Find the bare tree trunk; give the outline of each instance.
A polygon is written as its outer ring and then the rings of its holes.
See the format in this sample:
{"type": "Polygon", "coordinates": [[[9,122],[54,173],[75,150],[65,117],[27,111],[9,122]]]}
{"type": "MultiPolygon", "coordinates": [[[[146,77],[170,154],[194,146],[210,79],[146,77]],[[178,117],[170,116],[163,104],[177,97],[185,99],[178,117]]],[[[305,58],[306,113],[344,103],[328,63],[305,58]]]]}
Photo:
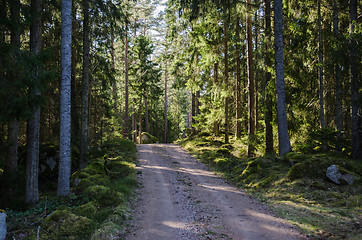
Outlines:
{"type": "Polygon", "coordinates": [[[149,131],[149,116],[148,105],[147,94],[144,96],[145,100],[144,98],[145,108],[145,131],[149,133],[150,129],[149,131]]]}
{"type": "Polygon", "coordinates": [[[89,96],[89,72],[90,66],[89,61],[90,43],[90,39],[89,34],[90,36],[89,17],[89,0],[83,0],[83,12],[84,16],[83,25],[83,66],[82,79],[83,77],[82,86],[82,131],[81,144],[80,155],[79,168],[81,169],[86,167],[88,159],[88,146],[89,118],[89,100],[88,102],[89,96]]]}
{"type": "MultiPolygon", "coordinates": [[[[25,204],[32,205],[39,202],[38,177],[39,173],[39,145],[40,123],[40,106],[36,106],[33,110],[33,117],[28,120],[28,133],[27,140],[28,148],[27,153],[26,176],[26,181],[25,204]]],[[[33,54],[38,54],[41,50],[41,0],[32,0],[31,5],[32,10],[35,15],[30,31],[30,49],[33,54]]],[[[31,91],[33,95],[40,96],[40,90],[34,87],[31,91]]],[[[40,73],[39,67],[34,73],[36,78],[38,78],[40,73]]]]}
{"type": "Polygon", "coordinates": [[[128,32],[127,34],[128,28],[128,24],[126,20],[125,40],[125,124],[124,135],[127,139],[129,135],[129,127],[129,99],[128,80],[128,32]]]}
{"type": "Polygon", "coordinates": [[[59,159],[58,189],[57,192],[58,196],[65,196],[69,195],[70,191],[71,156],[71,92],[71,52],[72,30],[72,0],[62,0],[62,26],[61,49],[61,76],[60,99],[60,142],[59,159]]]}
{"type": "MultiPolygon", "coordinates": [[[[8,125],[8,142],[9,148],[7,153],[6,170],[7,173],[13,173],[17,172],[18,162],[17,164],[18,152],[18,145],[19,123],[16,117],[10,121],[8,125]]],[[[20,41],[20,0],[14,0],[10,7],[11,20],[13,25],[11,27],[11,44],[17,46],[19,49],[20,41]]],[[[14,79],[15,82],[16,75],[15,71],[14,73],[10,73],[14,79]]]]}
{"type": "MultiPolygon", "coordinates": [[[[320,126],[321,128],[325,128],[324,100],[324,96],[323,77],[323,61],[322,42],[322,35],[321,30],[322,32],[321,25],[321,9],[320,0],[318,2],[318,33],[319,35],[318,40],[319,38],[318,44],[318,48],[319,76],[319,86],[320,114],[320,126]]],[[[326,148],[325,144],[323,144],[323,148],[326,148]]]]}
{"type": "MultiPolygon", "coordinates": [[[[218,65],[217,61],[214,65],[214,75],[213,82],[215,86],[218,82],[218,65]]],[[[216,120],[214,122],[214,134],[215,136],[219,136],[219,122],[220,121],[216,120]]]]}
{"type": "Polygon", "coordinates": [[[360,159],[362,155],[361,146],[361,131],[360,127],[361,123],[361,109],[359,92],[360,86],[358,75],[359,75],[358,66],[359,61],[360,63],[360,56],[356,55],[355,52],[356,46],[357,44],[352,34],[354,33],[357,20],[357,0],[350,0],[350,36],[351,34],[350,43],[350,50],[349,54],[350,68],[351,94],[352,118],[352,128],[351,126],[352,134],[352,151],[351,156],[355,159],[360,159]]]}
{"type": "Polygon", "coordinates": [[[291,149],[288,130],[286,108],[285,90],[284,73],[283,47],[283,33],[282,10],[282,0],[275,0],[274,3],[275,15],[274,19],[275,35],[275,44],[276,48],[275,59],[276,81],[277,97],[277,103],[278,125],[279,149],[279,155],[284,155],[290,152],[291,149]]]}
{"type": "Polygon", "coordinates": [[[248,0],[247,15],[247,59],[248,81],[248,87],[249,91],[248,98],[249,109],[248,118],[249,125],[248,126],[248,136],[249,134],[248,148],[247,152],[249,157],[253,155],[254,151],[255,126],[254,113],[255,110],[254,105],[255,101],[254,94],[254,84],[253,61],[253,57],[252,34],[252,30],[251,13],[250,15],[251,7],[251,0],[248,0]]]}
{"type": "Polygon", "coordinates": [[[168,104],[167,87],[167,80],[168,74],[167,76],[168,67],[167,62],[166,60],[165,67],[165,95],[164,102],[165,100],[164,111],[164,143],[167,143],[168,123],[168,115],[167,117],[168,111],[168,104]]]}
{"type": "Polygon", "coordinates": [[[139,144],[142,144],[142,96],[140,100],[139,115],[139,144]]]}
{"type": "MultiPolygon", "coordinates": [[[[112,92],[114,104],[113,105],[114,110],[117,111],[118,107],[117,87],[117,84],[118,83],[114,82],[112,84],[112,92]]],[[[111,55],[112,65],[112,69],[115,70],[115,61],[114,44],[114,31],[112,26],[111,35],[111,55]]]]}
{"type": "MultiPolygon", "coordinates": [[[[342,151],[342,145],[340,144],[342,136],[341,132],[343,128],[342,113],[342,85],[340,77],[340,69],[338,61],[334,58],[334,64],[335,86],[335,116],[336,128],[338,131],[336,149],[338,151],[342,151]]],[[[338,41],[339,35],[339,31],[338,27],[339,21],[339,12],[336,0],[334,0],[333,3],[333,30],[336,41],[338,41]]]]}
{"type": "Polygon", "coordinates": [[[133,124],[132,123],[133,129],[132,128],[133,136],[133,142],[136,143],[137,141],[137,126],[136,121],[137,123],[136,118],[137,120],[136,109],[136,105],[137,103],[135,98],[132,100],[134,101],[133,112],[132,118],[133,124]]]}
{"type": "MultiPolygon", "coordinates": [[[[224,86],[227,91],[228,87],[228,39],[227,34],[228,34],[227,30],[228,24],[228,19],[227,21],[228,15],[226,18],[225,16],[224,27],[224,86]]],[[[228,107],[229,101],[229,97],[227,96],[226,95],[224,101],[225,115],[225,144],[228,144],[229,142],[229,111],[228,107]]]]}
{"type": "Polygon", "coordinates": [[[194,118],[196,115],[196,97],[195,93],[192,93],[192,97],[191,102],[192,100],[191,104],[192,102],[191,109],[191,125],[192,135],[195,131],[195,118],[194,118]]]}
{"type": "Polygon", "coordinates": [[[268,69],[272,67],[272,63],[270,58],[271,38],[271,17],[270,0],[265,0],[265,27],[266,43],[267,41],[265,52],[266,52],[265,57],[265,64],[266,68],[265,75],[265,82],[264,86],[265,96],[265,128],[266,148],[265,152],[270,154],[274,152],[273,139],[273,129],[271,124],[272,118],[272,108],[273,106],[270,94],[268,88],[268,86],[271,80],[271,74],[268,69]]]}
{"type": "MultiPolygon", "coordinates": [[[[241,135],[241,120],[240,122],[241,116],[241,92],[240,94],[241,89],[240,84],[241,86],[241,81],[240,62],[240,50],[238,46],[237,45],[235,53],[236,63],[236,97],[235,102],[236,100],[236,130],[235,137],[240,139],[241,135]]],[[[236,28],[235,26],[236,32],[235,31],[237,42],[240,42],[240,21],[239,16],[236,21],[236,28]]]]}

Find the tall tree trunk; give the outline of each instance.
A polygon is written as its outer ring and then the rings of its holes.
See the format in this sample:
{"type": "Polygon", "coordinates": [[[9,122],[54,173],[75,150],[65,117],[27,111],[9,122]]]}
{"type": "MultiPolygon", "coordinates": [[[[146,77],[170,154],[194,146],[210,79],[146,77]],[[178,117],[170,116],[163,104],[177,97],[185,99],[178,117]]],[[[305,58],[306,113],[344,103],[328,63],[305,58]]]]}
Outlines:
{"type": "Polygon", "coordinates": [[[275,0],[274,3],[275,15],[274,19],[275,37],[275,45],[276,49],[275,58],[276,82],[277,96],[277,106],[278,122],[279,154],[284,155],[291,151],[291,149],[288,130],[286,108],[285,86],[284,77],[284,71],[283,48],[283,32],[282,9],[282,0],[275,0]]]}
{"type": "MultiPolygon", "coordinates": [[[[38,180],[39,160],[39,145],[40,123],[40,106],[35,106],[33,110],[33,114],[32,118],[28,120],[27,141],[28,146],[27,151],[26,177],[26,181],[25,204],[32,205],[39,202],[38,180]]],[[[34,55],[38,54],[41,50],[41,0],[31,0],[31,6],[33,14],[35,14],[33,22],[31,26],[30,33],[30,50],[34,55]]],[[[40,90],[34,87],[31,90],[32,94],[36,96],[40,96],[40,90]]],[[[34,73],[36,78],[39,78],[40,70],[41,69],[37,68],[34,73]]]]}
{"type": "Polygon", "coordinates": [[[82,129],[81,144],[80,155],[79,168],[81,169],[86,167],[88,159],[88,143],[89,121],[89,100],[88,102],[89,96],[89,74],[90,66],[89,61],[90,43],[90,39],[89,34],[90,36],[89,17],[89,0],[83,0],[83,13],[84,17],[83,22],[83,55],[82,88],[82,117],[81,115],[82,123],[82,129]]]}
{"type": "Polygon", "coordinates": [[[247,3],[248,3],[247,10],[247,23],[246,27],[247,33],[247,60],[248,82],[248,87],[249,91],[248,98],[248,104],[249,108],[248,119],[249,124],[248,125],[248,138],[249,136],[248,147],[247,152],[249,157],[253,155],[254,151],[255,126],[254,113],[255,110],[254,107],[255,100],[254,95],[254,88],[253,57],[252,34],[252,28],[251,13],[250,15],[251,9],[251,0],[248,0],[247,3]]]}
{"type": "Polygon", "coordinates": [[[145,109],[145,131],[149,133],[150,132],[149,127],[149,117],[148,104],[147,95],[146,93],[144,97],[145,109]]]}
{"type": "Polygon", "coordinates": [[[71,169],[71,105],[71,59],[72,25],[72,0],[62,0],[62,12],[61,16],[62,22],[61,49],[61,76],[60,99],[60,137],[59,164],[58,185],[57,196],[65,196],[69,195],[70,191],[69,185],[71,169]]]}
{"type": "Polygon", "coordinates": [[[265,98],[265,125],[266,151],[265,149],[266,154],[274,153],[273,138],[273,129],[271,124],[272,118],[272,108],[273,106],[271,97],[269,92],[268,87],[271,81],[271,74],[269,70],[272,66],[271,58],[270,54],[271,42],[271,15],[270,0],[265,0],[265,33],[266,37],[265,62],[266,69],[265,74],[265,82],[264,86],[265,98]]]}
{"type": "Polygon", "coordinates": [[[140,100],[139,115],[139,144],[142,144],[142,96],[140,100]]]}
{"type": "MultiPolygon", "coordinates": [[[[213,81],[214,85],[217,85],[218,81],[218,62],[214,63],[214,76],[213,81]]],[[[214,134],[215,136],[219,136],[219,120],[215,120],[214,123],[214,134]]]]}
{"type": "MultiPolygon", "coordinates": [[[[224,87],[226,91],[228,88],[228,39],[227,34],[228,34],[227,30],[228,24],[228,17],[229,16],[225,17],[224,26],[224,51],[224,87]]],[[[225,116],[225,140],[225,144],[228,144],[229,142],[229,111],[228,107],[229,101],[229,97],[227,96],[226,95],[224,100],[225,116]]]]}
{"type": "MultiPolygon", "coordinates": [[[[340,69],[338,61],[335,56],[334,61],[334,65],[335,87],[335,118],[336,128],[338,131],[337,138],[336,150],[338,151],[342,151],[342,146],[340,142],[341,142],[342,135],[341,132],[343,128],[342,113],[342,85],[340,77],[340,69]]],[[[333,3],[333,30],[336,42],[339,38],[339,31],[338,27],[339,21],[339,12],[336,0],[334,0],[333,3]]]]}
{"type": "MultiPolygon", "coordinates": [[[[236,48],[235,54],[236,62],[236,90],[236,100],[235,98],[236,104],[236,130],[235,137],[240,139],[241,135],[241,92],[240,94],[241,88],[241,81],[240,62],[240,50],[238,45],[236,48]]],[[[240,42],[240,18],[238,17],[236,21],[235,31],[236,37],[237,42],[240,42]]]]}
{"type": "Polygon", "coordinates": [[[191,127],[192,135],[195,131],[195,118],[194,118],[196,115],[196,97],[195,93],[192,93],[191,104],[192,104],[191,107],[191,127]]]}
{"type": "Polygon", "coordinates": [[[167,143],[168,123],[168,115],[167,117],[168,111],[168,102],[167,87],[167,83],[168,77],[167,73],[168,69],[167,61],[166,60],[165,67],[165,95],[164,102],[165,102],[164,109],[164,143],[167,143]]]}
{"type": "MultiPolygon", "coordinates": [[[[255,112],[255,117],[254,122],[255,120],[254,127],[256,131],[257,131],[259,127],[259,101],[258,76],[259,72],[257,63],[254,66],[253,64],[254,73],[255,77],[254,78],[255,94],[254,92],[255,100],[255,108],[254,106],[255,112]]],[[[258,62],[258,53],[257,55],[258,45],[259,30],[258,23],[258,12],[256,9],[254,18],[255,23],[256,23],[254,28],[255,30],[255,51],[256,53],[254,57],[255,57],[255,62],[258,62]]]]}
{"type": "Polygon", "coordinates": [[[136,107],[137,103],[135,98],[133,98],[134,105],[133,108],[132,123],[133,123],[132,126],[133,138],[133,142],[136,143],[137,141],[137,122],[136,118],[137,120],[136,107]]]}
{"type": "MultiPolygon", "coordinates": [[[[112,26],[111,35],[111,55],[112,65],[112,69],[115,70],[115,61],[114,44],[114,30],[112,26]]],[[[118,107],[117,90],[117,84],[118,83],[114,82],[112,84],[112,92],[114,104],[113,105],[114,110],[117,111],[118,107]]]]}
{"type": "Polygon", "coordinates": [[[355,38],[353,35],[355,30],[355,26],[357,21],[357,0],[350,0],[350,36],[351,34],[350,43],[350,50],[349,54],[350,70],[351,92],[352,119],[352,128],[351,126],[352,134],[352,150],[351,154],[352,158],[357,159],[361,158],[362,154],[361,147],[361,131],[360,127],[361,123],[360,124],[361,118],[361,111],[360,98],[359,93],[360,85],[358,77],[359,72],[358,69],[358,64],[360,61],[360,56],[355,54],[356,45],[357,45],[355,38]]]}
{"type": "Polygon", "coordinates": [[[129,135],[129,99],[128,80],[128,24],[126,20],[125,35],[125,114],[124,118],[125,124],[124,135],[127,139],[129,135]]]}
{"type": "MultiPolygon", "coordinates": [[[[322,41],[321,14],[321,5],[320,0],[318,2],[318,52],[319,72],[319,86],[320,114],[320,126],[321,128],[325,128],[325,123],[324,104],[324,96],[323,77],[323,58],[322,45],[322,41]]],[[[323,148],[325,148],[325,144],[323,144],[323,148]]]]}
{"type": "MultiPolygon", "coordinates": [[[[7,173],[13,173],[17,172],[18,162],[17,164],[18,152],[18,142],[19,124],[18,120],[15,116],[8,124],[8,142],[9,148],[7,153],[6,170],[7,173]]],[[[11,44],[19,48],[20,46],[20,0],[15,0],[10,4],[11,22],[12,20],[11,33],[11,44]]],[[[17,73],[13,72],[9,74],[11,74],[14,79],[15,82],[16,74],[17,73]]]]}

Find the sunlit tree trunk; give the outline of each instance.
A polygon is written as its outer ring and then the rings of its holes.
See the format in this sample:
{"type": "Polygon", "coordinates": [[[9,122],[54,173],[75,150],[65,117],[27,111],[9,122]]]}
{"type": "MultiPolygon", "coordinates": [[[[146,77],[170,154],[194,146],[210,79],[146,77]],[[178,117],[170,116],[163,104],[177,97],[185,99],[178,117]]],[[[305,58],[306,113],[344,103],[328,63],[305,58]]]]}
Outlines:
{"type": "Polygon", "coordinates": [[[168,102],[167,87],[167,83],[168,77],[167,73],[168,69],[167,62],[166,60],[165,67],[165,83],[164,87],[165,87],[164,106],[164,143],[167,143],[167,139],[168,125],[168,115],[167,117],[168,111],[168,102]]]}
{"type": "Polygon", "coordinates": [[[61,76],[60,99],[60,138],[59,161],[58,188],[56,193],[60,196],[64,196],[69,195],[70,191],[69,183],[70,179],[71,167],[71,119],[71,62],[72,24],[72,0],[62,0],[62,11],[61,15],[62,23],[61,46],[61,76]]]}
{"type": "MultiPolygon", "coordinates": [[[[236,90],[236,100],[235,98],[236,104],[236,130],[235,135],[236,139],[241,137],[241,92],[240,94],[241,89],[240,84],[241,86],[241,81],[240,62],[240,50],[238,46],[237,45],[235,53],[236,63],[236,84],[235,82],[236,87],[235,92],[236,90]]],[[[240,42],[240,18],[237,18],[236,22],[235,31],[237,42],[240,42]]]]}
{"type": "Polygon", "coordinates": [[[83,12],[84,16],[83,23],[83,55],[82,88],[82,130],[81,145],[80,154],[79,169],[86,167],[88,159],[88,143],[89,121],[89,110],[88,112],[89,104],[89,100],[88,102],[89,96],[89,61],[90,41],[89,34],[90,36],[89,19],[89,0],[83,0],[83,12]]]}
{"type": "MultiPolygon", "coordinates": [[[[228,36],[227,38],[228,31],[227,33],[228,22],[227,17],[225,17],[224,24],[224,70],[224,87],[227,91],[228,87],[228,36]]],[[[225,114],[224,112],[225,121],[224,125],[225,131],[225,144],[228,144],[229,142],[229,111],[228,107],[229,101],[229,97],[227,96],[225,96],[224,102],[225,114]]]]}
{"type": "Polygon", "coordinates": [[[146,93],[144,97],[145,109],[145,131],[149,133],[149,115],[148,104],[147,95],[146,93]]]}
{"type": "Polygon", "coordinates": [[[351,156],[355,159],[360,159],[362,155],[361,146],[361,131],[360,127],[361,123],[361,108],[359,92],[360,86],[358,75],[359,75],[358,66],[359,60],[361,56],[356,55],[355,50],[356,52],[357,44],[355,38],[353,35],[355,30],[355,26],[357,21],[357,0],[350,0],[350,33],[351,37],[349,42],[350,46],[349,56],[350,68],[351,93],[352,118],[352,128],[351,126],[352,134],[352,151],[351,156]]]}
{"type": "Polygon", "coordinates": [[[278,125],[279,154],[284,155],[291,151],[291,149],[288,130],[286,108],[285,88],[284,75],[284,71],[283,48],[283,37],[282,4],[282,0],[275,0],[274,3],[275,15],[274,19],[275,37],[275,45],[276,49],[275,58],[276,82],[277,96],[277,103],[278,125]]]}
{"type": "MultiPolygon", "coordinates": [[[[214,75],[213,82],[215,86],[218,82],[218,63],[215,63],[214,66],[214,75]]],[[[219,136],[219,122],[220,121],[216,120],[214,122],[214,134],[215,136],[219,136]]]]}
{"type": "Polygon", "coordinates": [[[253,155],[254,151],[254,141],[255,129],[254,110],[255,112],[254,105],[255,101],[254,94],[254,82],[253,61],[253,57],[252,34],[252,28],[251,13],[250,15],[251,9],[251,0],[248,0],[247,3],[248,3],[247,10],[247,22],[246,26],[247,38],[247,60],[248,82],[248,87],[249,91],[248,98],[248,108],[249,106],[248,120],[249,124],[248,125],[248,133],[249,137],[248,146],[247,152],[249,157],[253,155]]]}
{"type": "MultiPolygon", "coordinates": [[[[33,114],[32,118],[28,120],[27,141],[28,148],[27,151],[26,178],[26,185],[25,200],[26,204],[31,205],[36,204],[39,200],[38,180],[39,170],[39,146],[40,124],[40,106],[35,106],[33,110],[33,114]]],[[[30,50],[34,55],[38,54],[41,50],[41,0],[31,0],[31,8],[34,14],[33,22],[30,29],[30,50]]],[[[31,94],[38,96],[40,95],[40,90],[34,87],[31,90],[31,94]]],[[[39,68],[34,71],[35,78],[39,78],[40,70],[39,68]]]]}

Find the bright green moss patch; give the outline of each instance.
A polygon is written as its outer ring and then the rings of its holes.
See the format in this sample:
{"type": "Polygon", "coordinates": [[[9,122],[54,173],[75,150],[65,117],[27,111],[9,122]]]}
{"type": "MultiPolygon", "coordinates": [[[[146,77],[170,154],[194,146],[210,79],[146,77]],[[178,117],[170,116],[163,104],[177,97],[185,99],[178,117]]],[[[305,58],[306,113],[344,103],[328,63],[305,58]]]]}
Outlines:
{"type": "Polygon", "coordinates": [[[333,152],[313,154],[292,152],[280,158],[273,154],[251,158],[245,158],[247,139],[230,140],[232,147],[223,146],[222,137],[196,136],[180,141],[181,145],[201,161],[208,164],[212,168],[221,173],[236,185],[245,189],[251,194],[270,205],[278,214],[300,228],[305,233],[313,239],[359,239],[361,233],[362,191],[361,176],[358,174],[362,172],[362,162],[358,160],[352,160],[342,154],[333,152]],[[336,164],[342,174],[351,174],[357,177],[353,185],[336,185],[326,177],[327,167],[336,164]]]}
{"type": "Polygon", "coordinates": [[[104,206],[109,206],[116,205],[122,202],[123,200],[123,195],[120,193],[110,189],[111,188],[101,185],[94,185],[89,187],[85,190],[85,194],[91,199],[97,202],[99,205],[104,206]]]}
{"type": "Polygon", "coordinates": [[[43,227],[43,231],[48,234],[42,233],[41,235],[41,239],[75,239],[73,240],[82,239],[88,239],[94,230],[96,226],[95,222],[88,218],[82,216],[78,216],[72,213],[68,210],[57,210],[50,215],[45,221],[43,227]]]}

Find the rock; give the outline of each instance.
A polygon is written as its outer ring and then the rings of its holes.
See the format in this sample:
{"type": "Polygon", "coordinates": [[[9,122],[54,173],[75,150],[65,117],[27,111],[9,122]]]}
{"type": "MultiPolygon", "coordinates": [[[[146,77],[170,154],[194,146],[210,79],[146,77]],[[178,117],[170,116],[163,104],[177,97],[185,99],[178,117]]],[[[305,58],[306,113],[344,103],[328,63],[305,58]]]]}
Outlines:
{"type": "Polygon", "coordinates": [[[327,168],[326,175],[331,181],[339,185],[341,185],[341,180],[342,180],[350,185],[352,185],[355,179],[355,176],[352,174],[346,172],[345,174],[342,173],[340,167],[339,167],[336,165],[332,165],[327,168]]]}
{"type": "Polygon", "coordinates": [[[6,226],[6,213],[1,211],[0,209],[0,240],[4,240],[6,236],[7,231],[6,226]]]}

